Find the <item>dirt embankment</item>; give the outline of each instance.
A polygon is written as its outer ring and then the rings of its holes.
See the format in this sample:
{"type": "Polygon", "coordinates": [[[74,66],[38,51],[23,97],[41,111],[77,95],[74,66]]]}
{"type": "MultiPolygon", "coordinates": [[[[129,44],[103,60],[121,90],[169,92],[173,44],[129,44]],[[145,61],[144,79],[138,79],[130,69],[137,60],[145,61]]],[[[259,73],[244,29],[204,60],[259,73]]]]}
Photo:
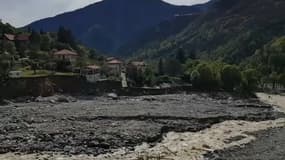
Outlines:
{"type": "MultiPolygon", "coordinates": [[[[192,146],[186,143],[198,139],[202,140],[207,138],[207,134],[214,139],[212,144],[218,142],[226,133],[231,136],[224,136],[229,139],[238,137],[246,132],[254,131],[268,128],[272,124],[278,126],[283,122],[274,121],[260,122],[266,120],[274,120],[284,116],[267,105],[260,102],[256,99],[252,99],[248,100],[232,97],[223,93],[211,95],[207,94],[186,94],[173,95],[151,96],[135,97],[123,97],[119,100],[111,100],[103,97],[99,98],[80,99],[76,102],[68,103],[32,102],[33,103],[12,104],[0,107],[0,154],[0,159],[11,160],[23,157],[30,160],[41,158],[54,159],[107,159],[120,153],[119,159],[129,159],[128,155],[137,155],[132,157],[137,159],[141,152],[152,153],[158,148],[165,146],[160,152],[166,152],[168,156],[179,155],[179,150],[201,150],[200,154],[214,146],[204,141],[203,146],[192,146]],[[147,141],[150,146],[144,147],[139,145],[147,141]],[[180,133],[167,133],[172,131],[187,132],[186,134],[180,133]],[[220,137],[214,137],[215,132],[219,132],[220,137]],[[134,151],[135,146],[143,149],[134,151]],[[241,130],[238,135],[234,132],[239,129],[241,130]],[[191,139],[192,135],[196,135],[197,139],[191,139]],[[176,147],[178,153],[171,147],[176,147]],[[21,155],[16,155],[12,153],[21,153],[21,155]],[[229,120],[235,120],[223,123],[222,122],[229,120]],[[166,139],[162,137],[166,135],[166,139]],[[114,154],[107,154],[115,152],[114,154]]],[[[251,140],[251,136],[244,136],[245,141],[251,140]]]]}

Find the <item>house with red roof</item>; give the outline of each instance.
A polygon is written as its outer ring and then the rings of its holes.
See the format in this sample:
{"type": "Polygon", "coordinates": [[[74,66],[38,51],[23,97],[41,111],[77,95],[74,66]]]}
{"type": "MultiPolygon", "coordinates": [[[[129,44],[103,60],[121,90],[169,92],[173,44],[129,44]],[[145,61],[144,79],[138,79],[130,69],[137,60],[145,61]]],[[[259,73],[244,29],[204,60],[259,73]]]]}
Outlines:
{"type": "MultiPolygon", "coordinates": [[[[6,33],[2,35],[3,45],[4,47],[7,43],[11,42],[18,46],[19,48],[19,46],[23,46],[28,45],[28,44],[30,41],[30,34],[16,34],[18,35],[10,34],[6,34],[6,33]]],[[[24,52],[24,50],[19,51],[22,52],[24,52]]]]}
{"type": "Polygon", "coordinates": [[[95,64],[91,65],[89,65],[83,68],[80,72],[81,75],[85,77],[87,81],[92,83],[97,81],[101,79],[101,67],[95,64]]]}
{"type": "Polygon", "coordinates": [[[134,70],[142,72],[144,72],[147,66],[144,61],[133,61],[129,63],[128,62],[127,69],[134,70]]]}
{"type": "Polygon", "coordinates": [[[4,34],[3,37],[4,40],[9,41],[14,41],[15,39],[15,35],[9,34],[4,34]]]}
{"type": "Polygon", "coordinates": [[[17,42],[15,41],[20,42],[28,42],[30,39],[30,34],[20,34],[16,35],[12,34],[4,34],[3,37],[4,40],[8,41],[17,42]]]}
{"type": "Polygon", "coordinates": [[[59,51],[56,51],[54,54],[53,52],[53,56],[58,60],[64,60],[72,62],[75,62],[77,60],[78,56],[79,55],[75,52],[65,49],[59,51]]]}
{"type": "Polygon", "coordinates": [[[107,62],[107,65],[109,69],[109,74],[117,76],[121,76],[120,75],[123,69],[123,64],[125,64],[121,61],[117,59],[113,59],[113,60],[107,62]]]}

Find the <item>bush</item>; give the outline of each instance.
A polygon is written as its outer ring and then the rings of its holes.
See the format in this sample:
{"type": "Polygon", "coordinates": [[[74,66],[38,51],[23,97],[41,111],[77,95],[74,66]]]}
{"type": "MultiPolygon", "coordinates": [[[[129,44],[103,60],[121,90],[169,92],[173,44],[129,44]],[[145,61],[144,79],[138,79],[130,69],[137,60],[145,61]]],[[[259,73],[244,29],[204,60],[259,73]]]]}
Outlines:
{"type": "Polygon", "coordinates": [[[212,69],[207,64],[203,63],[198,65],[196,70],[194,70],[191,74],[191,79],[194,87],[201,89],[210,89],[217,88],[218,84],[216,78],[213,73],[212,69]]]}
{"type": "Polygon", "coordinates": [[[230,65],[226,65],[226,67],[225,65],[221,72],[221,79],[224,89],[228,90],[229,91],[233,91],[234,89],[235,88],[240,86],[241,82],[241,73],[238,68],[238,67],[230,65]]]}
{"type": "Polygon", "coordinates": [[[241,88],[243,92],[252,92],[258,88],[258,78],[259,80],[258,72],[254,69],[248,69],[242,72],[242,84],[241,88]]]}
{"type": "Polygon", "coordinates": [[[171,83],[171,78],[168,76],[159,76],[158,78],[157,76],[156,83],[156,84],[169,83],[171,83]]]}
{"type": "Polygon", "coordinates": [[[279,77],[279,83],[283,85],[284,87],[285,85],[285,74],[281,74],[279,77]]]}

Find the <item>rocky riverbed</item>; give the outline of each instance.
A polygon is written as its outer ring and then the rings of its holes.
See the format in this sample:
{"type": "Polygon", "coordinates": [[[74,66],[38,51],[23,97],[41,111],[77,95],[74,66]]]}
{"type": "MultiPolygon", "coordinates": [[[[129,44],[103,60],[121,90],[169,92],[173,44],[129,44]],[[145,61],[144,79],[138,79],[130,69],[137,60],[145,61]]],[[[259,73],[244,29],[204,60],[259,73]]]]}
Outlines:
{"type": "MultiPolygon", "coordinates": [[[[234,132],[235,126],[241,126],[240,129],[246,132],[256,131],[270,128],[272,123],[276,127],[280,127],[284,122],[278,118],[283,118],[284,114],[275,110],[269,105],[263,103],[256,99],[245,99],[239,98],[223,93],[206,94],[204,93],[193,93],[191,94],[163,95],[159,96],[125,97],[121,97],[117,100],[110,99],[106,97],[70,97],[66,100],[52,97],[24,103],[11,103],[0,107],[0,159],[10,160],[25,159],[65,159],[104,159],[127,159],[138,158],[141,150],[151,153],[150,150],[155,150],[159,144],[165,141],[164,136],[171,137],[170,133],[181,132],[186,132],[192,134],[202,132],[210,132],[212,127],[214,128],[231,122],[228,128],[233,128],[227,132],[234,132]],[[246,128],[257,128],[251,130],[246,128]],[[132,158],[125,158],[129,155],[132,158]]],[[[212,147],[206,143],[199,150],[203,150],[203,154],[212,147]]],[[[164,151],[174,154],[179,154],[167,149],[167,144],[164,151]]],[[[214,148],[215,150],[224,148],[214,148]]],[[[237,136],[227,138],[236,138],[237,136]]],[[[163,154],[159,152],[158,155],[163,154]]]]}

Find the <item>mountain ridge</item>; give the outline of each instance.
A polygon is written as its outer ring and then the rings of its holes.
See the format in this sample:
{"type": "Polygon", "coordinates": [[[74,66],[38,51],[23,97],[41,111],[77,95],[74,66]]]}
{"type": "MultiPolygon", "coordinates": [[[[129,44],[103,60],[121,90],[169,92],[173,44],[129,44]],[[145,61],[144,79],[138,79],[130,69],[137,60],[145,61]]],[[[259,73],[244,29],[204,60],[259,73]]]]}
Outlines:
{"type": "Polygon", "coordinates": [[[185,6],[178,6],[172,5],[161,0],[103,0],[105,1],[98,2],[77,10],[37,21],[32,23],[27,26],[37,30],[52,31],[56,31],[61,25],[72,30],[76,38],[80,40],[84,44],[90,47],[94,47],[109,52],[114,52],[122,45],[136,38],[141,32],[150,27],[156,25],[165,20],[173,18],[177,14],[185,14],[201,12],[205,9],[203,5],[185,6]]]}

